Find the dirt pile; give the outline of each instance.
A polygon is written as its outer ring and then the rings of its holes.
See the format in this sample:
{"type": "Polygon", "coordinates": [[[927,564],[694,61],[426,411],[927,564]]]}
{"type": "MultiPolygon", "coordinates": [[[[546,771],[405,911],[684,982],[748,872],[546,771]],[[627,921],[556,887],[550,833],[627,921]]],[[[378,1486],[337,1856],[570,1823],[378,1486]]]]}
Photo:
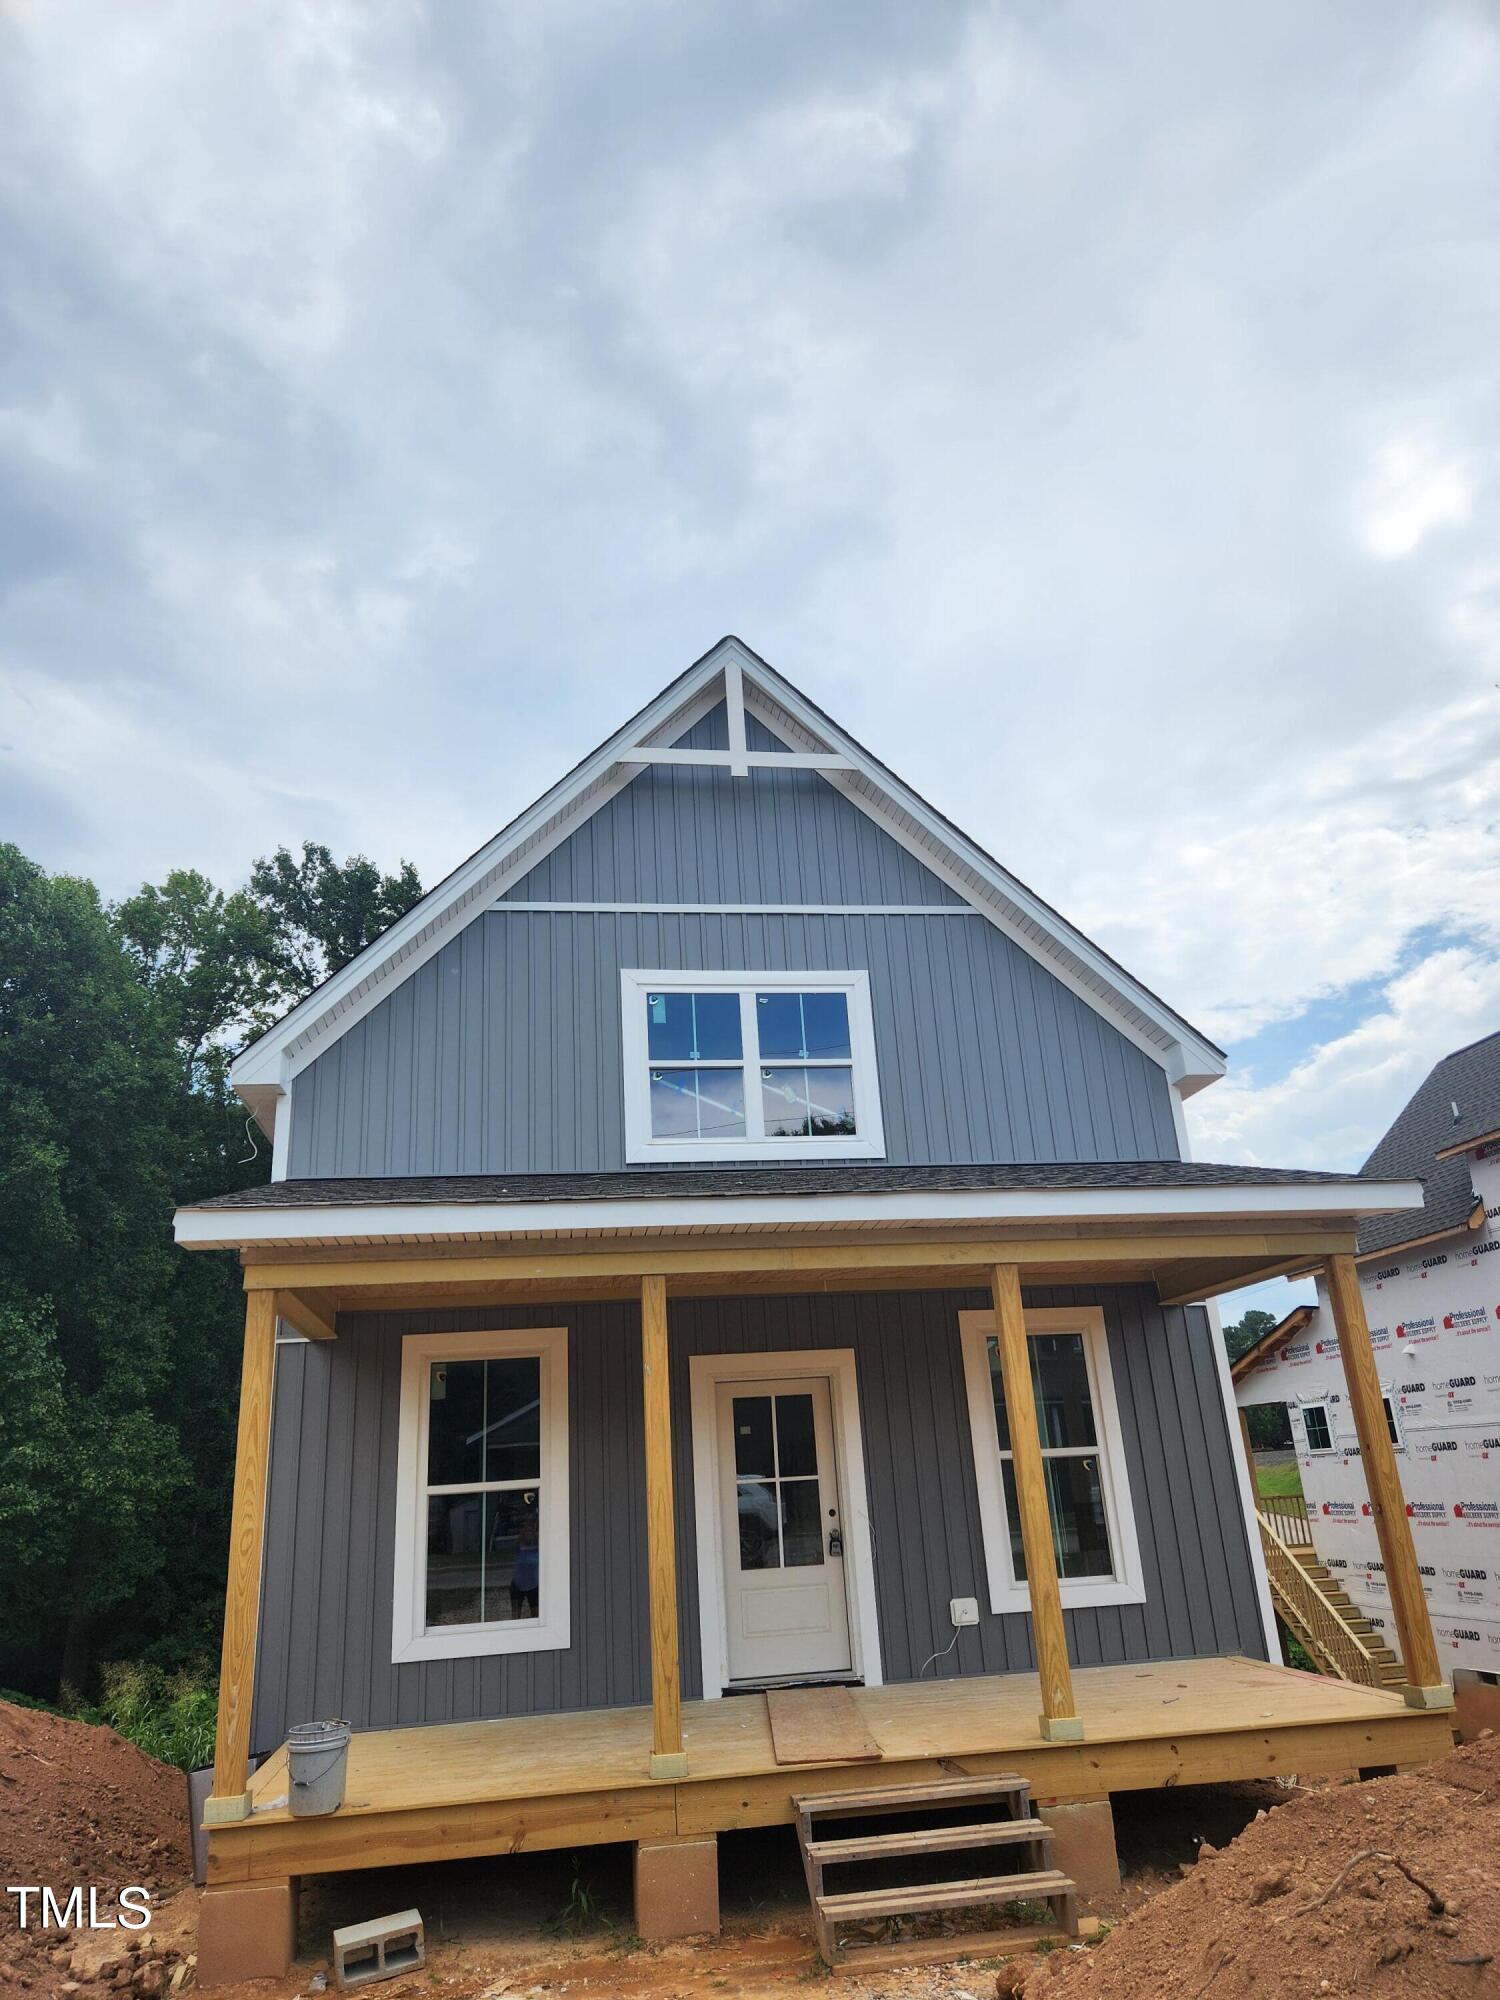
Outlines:
{"type": "Polygon", "coordinates": [[[151,1891],[152,1907],[191,1876],[184,1775],[149,1758],[112,1730],[0,1703],[0,1888],[31,1887],[25,1928],[21,1924],[20,1898],[12,1892],[0,1896],[0,2000],[22,1995],[34,2000],[113,1993],[152,1995],[169,1991],[180,1954],[158,1949],[151,1931],[102,1928],[119,1914],[119,1890],[135,1886],[151,1891]],[[43,1922],[42,1887],[51,1888],[57,1904],[75,1920],[65,1929],[43,1922]],[[83,1888],[82,1907],[67,1902],[77,1886],[83,1888]],[[89,1889],[100,1928],[90,1929],[89,1889]]]}
{"type": "Polygon", "coordinates": [[[1500,1736],[1488,1735],[1421,1771],[1301,1794],[1255,1822],[1221,1853],[1206,1849],[1189,1877],[1153,1899],[1092,1950],[1058,1952],[1026,1972],[1024,2000],[1296,2000],[1355,1994],[1388,2000],[1495,2000],[1500,1994],[1500,1736]]]}

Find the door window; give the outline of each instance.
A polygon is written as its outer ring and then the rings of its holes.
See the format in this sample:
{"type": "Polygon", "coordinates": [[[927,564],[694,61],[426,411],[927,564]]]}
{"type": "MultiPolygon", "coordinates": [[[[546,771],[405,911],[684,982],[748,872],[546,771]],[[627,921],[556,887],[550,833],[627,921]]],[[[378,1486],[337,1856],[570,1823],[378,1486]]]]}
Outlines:
{"type": "Polygon", "coordinates": [[[822,1523],[812,1394],[804,1392],[734,1396],[732,1407],[739,1528],[739,1563],[742,1571],[815,1566],[823,1561],[822,1523]]]}

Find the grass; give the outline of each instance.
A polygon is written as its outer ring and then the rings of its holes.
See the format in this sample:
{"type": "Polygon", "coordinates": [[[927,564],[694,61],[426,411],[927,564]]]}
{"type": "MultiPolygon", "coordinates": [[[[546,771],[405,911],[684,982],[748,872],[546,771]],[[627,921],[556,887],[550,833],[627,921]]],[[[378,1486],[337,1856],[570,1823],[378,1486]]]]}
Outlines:
{"type": "Polygon", "coordinates": [[[1301,1497],[1303,1493],[1300,1469],[1295,1460],[1290,1463],[1276,1466],[1257,1466],[1257,1482],[1260,1494],[1266,1497],[1301,1497]]]}
{"type": "Polygon", "coordinates": [[[98,1703],[87,1703],[65,1685],[56,1712],[93,1724],[106,1723],[152,1758],[188,1771],[202,1768],[213,1761],[217,1708],[215,1685],[206,1670],[181,1669],[171,1673],[139,1663],[116,1662],[101,1668],[101,1695],[98,1703]]]}

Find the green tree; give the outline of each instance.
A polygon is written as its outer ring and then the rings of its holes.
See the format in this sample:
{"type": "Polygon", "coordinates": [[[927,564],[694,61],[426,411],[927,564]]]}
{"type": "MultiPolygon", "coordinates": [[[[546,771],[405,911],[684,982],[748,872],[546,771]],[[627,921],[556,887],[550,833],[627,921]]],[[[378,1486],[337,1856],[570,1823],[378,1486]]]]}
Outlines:
{"type": "Polygon", "coordinates": [[[111,911],[112,923],[138,978],[153,999],[160,1022],[180,1048],[186,1086],[216,1097],[225,1089],[229,1059],[237,1046],[267,1025],[285,996],[287,952],[272,912],[246,890],[225,894],[195,870],[172,870],[161,885],[147,884],[111,911]]]}
{"type": "Polygon", "coordinates": [[[64,1673],[84,1668],[92,1625],[158,1571],[165,1557],[164,1513],[186,1492],[187,1468],[174,1427],[162,1414],[171,1396],[170,1321],[162,1309],[175,1273],[169,1227],[177,1065],[149,999],[118,945],[92,884],[46,874],[9,845],[0,850],[0,1296],[7,1362],[21,1386],[25,1414],[6,1423],[0,1485],[21,1546],[6,1545],[12,1577],[0,1599],[0,1634],[13,1641],[50,1636],[64,1673]],[[45,1441],[45,1465],[20,1429],[29,1421],[45,1441]]]}
{"type": "Polygon", "coordinates": [[[1249,1309],[1239,1321],[1224,1326],[1224,1340],[1231,1364],[1236,1361],[1279,1322],[1275,1315],[1261,1309],[1249,1309]]]}
{"type": "Polygon", "coordinates": [[[382,930],[422,893],[409,863],[387,877],[360,856],[338,867],[326,849],[307,844],[300,864],[285,850],[256,865],[251,888],[224,893],[196,871],[178,869],[107,910],[90,883],[48,875],[13,847],[0,847],[0,1384],[0,1539],[6,1575],[0,1594],[0,1678],[52,1694],[62,1678],[91,1691],[99,1659],[139,1658],[164,1671],[213,1661],[221,1609],[244,1304],[233,1257],[179,1254],[171,1242],[172,1207],[266,1179],[270,1150],[255,1138],[227,1080],[232,1052],[382,930]]]}
{"type": "Polygon", "coordinates": [[[347,962],[416,903],[424,892],[414,866],[403,859],[395,875],[384,875],[364,856],[351,856],[340,866],[325,845],[304,841],[299,862],[286,847],[279,847],[271,860],[257,860],[251,872],[250,891],[274,925],[282,956],[283,994],[299,998],[347,962]]]}

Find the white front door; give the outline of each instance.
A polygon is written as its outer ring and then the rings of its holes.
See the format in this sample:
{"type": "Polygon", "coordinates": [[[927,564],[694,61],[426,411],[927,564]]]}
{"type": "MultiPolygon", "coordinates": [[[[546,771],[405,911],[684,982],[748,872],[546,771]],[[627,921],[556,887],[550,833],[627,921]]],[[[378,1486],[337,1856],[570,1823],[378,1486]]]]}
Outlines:
{"type": "Polygon", "coordinates": [[[847,1673],[852,1662],[844,1573],[843,1524],[828,1378],[811,1376],[722,1382],[717,1385],[717,1434],[729,1681],[740,1682],[847,1673]]]}

